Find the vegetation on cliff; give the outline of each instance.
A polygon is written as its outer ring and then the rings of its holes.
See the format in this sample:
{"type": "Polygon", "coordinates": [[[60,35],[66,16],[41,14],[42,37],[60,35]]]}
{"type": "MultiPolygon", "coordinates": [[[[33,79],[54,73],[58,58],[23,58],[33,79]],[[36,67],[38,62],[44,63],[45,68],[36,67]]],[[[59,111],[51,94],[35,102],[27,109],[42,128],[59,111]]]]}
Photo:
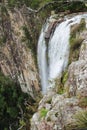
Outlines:
{"type": "Polygon", "coordinates": [[[46,7],[47,11],[48,9],[52,10],[55,10],[59,12],[60,11],[61,12],[62,10],[62,12],[67,10],[71,10],[69,11],[72,12],[85,11],[86,10],[86,6],[85,5],[83,0],[83,2],[79,1],[73,1],[61,0],[57,1],[59,0],[32,0],[34,1],[30,0],[6,0],[8,1],[2,3],[6,3],[9,7],[16,7],[14,6],[19,7],[20,7],[24,5],[26,5],[26,6],[31,8],[37,10],[37,9],[42,10],[46,7]]]}
{"type": "Polygon", "coordinates": [[[71,30],[70,41],[70,53],[69,60],[69,64],[73,61],[74,61],[78,60],[79,54],[79,50],[82,42],[83,42],[84,39],[81,35],[80,37],[80,33],[84,31],[85,29],[86,31],[86,23],[84,18],[82,19],[81,20],[79,24],[74,24],[76,25],[71,26],[71,30]]]}
{"type": "MultiPolygon", "coordinates": [[[[35,12],[35,10],[37,10],[43,6],[48,2],[57,2],[57,0],[13,0],[7,0],[7,1],[4,5],[4,2],[1,3],[2,17],[0,20],[2,26],[3,24],[3,33],[4,34],[0,35],[0,45],[5,45],[6,43],[6,39],[9,43],[10,42],[8,37],[11,30],[12,29],[5,30],[5,25],[8,23],[4,23],[7,21],[9,24],[9,17],[7,11],[7,9],[14,12],[14,7],[19,8],[23,7],[25,4],[26,6],[32,8],[31,11],[32,15],[25,12],[26,13],[22,15],[24,16],[25,15],[27,21],[31,23],[27,26],[26,27],[26,23],[22,28],[25,34],[25,37],[22,38],[21,41],[26,43],[31,50],[35,57],[36,59],[37,46],[37,42],[40,30],[42,25],[48,16],[50,16],[51,11],[53,10],[57,13],[62,11],[66,11],[68,13],[81,11],[85,11],[86,9],[85,3],[81,2],[62,3],[66,1],[63,0],[59,3],[50,4],[50,6],[45,6],[44,11],[43,8],[40,12],[38,11],[35,12]],[[28,18],[28,14],[30,18],[29,20],[28,18]]],[[[7,130],[9,129],[16,130],[20,127],[21,130],[29,130],[30,128],[30,120],[33,114],[37,109],[37,105],[39,101],[39,94],[35,94],[37,95],[37,99],[33,99],[30,95],[26,94],[21,91],[19,83],[15,82],[11,79],[10,78],[5,76],[0,72],[0,130],[7,130]]],[[[77,32],[79,28],[76,28],[78,29],[74,32],[75,36],[71,36],[70,41],[73,41],[71,45],[72,49],[72,51],[75,49],[79,48],[80,44],[81,43],[83,39],[76,39],[76,32],[77,32]]],[[[48,110],[46,110],[45,108],[40,110],[41,117],[44,118],[47,114],[48,110]]],[[[62,80],[62,85],[64,88],[64,85],[66,81],[68,76],[67,72],[63,75],[62,80]]],[[[85,23],[83,19],[80,24],[81,26],[82,27],[83,24],[83,30],[85,26],[85,23]]],[[[64,93],[64,89],[62,88],[63,89],[58,88],[60,89],[58,94],[62,94],[64,93]]],[[[51,101],[52,100],[48,100],[49,104],[51,101]]],[[[87,106],[86,102],[84,101],[86,103],[83,103],[87,106]]],[[[13,51],[16,50],[14,47],[13,51]]],[[[12,45],[16,43],[14,41],[14,43],[12,45]]],[[[29,9],[30,12],[30,9],[28,8],[26,9],[29,9]]],[[[8,45],[9,46],[11,44],[8,44],[8,45]]],[[[82,100],[81,103],[83,104],[82,100]]],[[[81,29],[82,32],[82,28],[79,29],[81,29]]]]}
{"type": "Polygon", "coordinates": [[[27,94],[22,92],[19,84],[12,81],[9,77],[5,77],[1,72],[0,74],[0,130],[9,130],[7,129],[17,130],[19,126],[20,127],[22,128],[24,127],[29,128],[30,124],[29,123],[30,121],[29,120],[34,112],[35,112],[37,107],[37,103],[34,99],[33,100],[31,96],[27,94]]]}

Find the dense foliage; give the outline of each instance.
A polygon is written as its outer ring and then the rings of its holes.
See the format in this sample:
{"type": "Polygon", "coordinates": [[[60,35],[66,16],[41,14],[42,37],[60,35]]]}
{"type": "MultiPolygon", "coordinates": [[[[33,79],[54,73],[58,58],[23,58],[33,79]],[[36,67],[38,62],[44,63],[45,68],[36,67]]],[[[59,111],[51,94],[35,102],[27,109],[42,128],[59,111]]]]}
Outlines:
{"type": "Polygon", "coordinates": [[[16,130],[18,128],[19,124],[19,119],[23,118],[22,117],[24,112],[26,111],[26,108],[24,104],[29,98],[28,94],[23,93],[21,90],[20,86],[16,83],[15,83],[7,77],[6,77],[2,74],[0,72],[0,130],[8,130],[10,126],[13,129],[11,130],[16,130]],[[23,113],[22,112],[23,109],[23,113]]]}
{"type": "Polygon", "coordinates": [[[35,9],[41,6],[45,3],[47,2],[54,1],[52,0],[8,0],[8,2],[9,6],[20,5],[18,6],[25,4],[30,7],[35,9]]]}
{"type": "Polygon", "coordinates": [[[86,130],[87,128],[87,110],[86,110],[79,112],[75,115],[77,127],[77,130],[86,130]]]}
{"type": "MultiPolygon", "coordinates": [[[[72,12],[81,11],[85,11],[86,9],[85,4],[83,2],[79,1],[70,1],[69,5],[68,3],[64,3],[68,0],[58,0],[60,1],[56,0],[8,0],[8,5],[12,7],[17,6],[19,6],[20,8],[20,6],[25,4],[26,5],[28,6],[26,7],[31,7],[33,9],[38,9],[38,8],[43,6],[44,5],[49,2],[52,2],[57,1],[58,3],[59,4],[56,3],[51,6],[52,7],[50,8],[55,10],[56,8],[56,11],[61,11],[70,10],[72,12]]],[[[48,7],[49,9],[49,6],[48,7]]]]}

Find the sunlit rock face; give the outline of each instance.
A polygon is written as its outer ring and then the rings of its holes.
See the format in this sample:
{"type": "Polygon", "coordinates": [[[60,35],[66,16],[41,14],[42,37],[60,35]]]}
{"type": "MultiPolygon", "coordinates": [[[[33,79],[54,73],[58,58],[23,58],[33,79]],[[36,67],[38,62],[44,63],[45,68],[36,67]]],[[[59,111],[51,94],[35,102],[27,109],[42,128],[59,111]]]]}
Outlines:
{"type": "Polygon", "coordinates": [[[81,47],[80,51],[79,60],[75,62],[71,63],[71,65],[69,67],[69,76],[67,84],[69,87],[69,92],[71,96],[75,95],[74,96],[84,97],[82,96],[87,97],[87,43],[86,39],[85,39],[82,44],[81,47]]]}
{"type": "MultiPolygon", "coordinates": [[[[29,28],[31,23],[28,23],[28,22],[27,18],[22,14],[23,10],[22,9],[18,11],[17,9],[12,10],[14,11],[8,10],[3,14],[2,21],[2,23],[0,23],[0,37],[1,41],[0,50],[0,68],[3,74],[10,77],[15,81],[19,82],[20,85],[23,91],[28,93],[32,95],[33,97],[33,93],[36,89],[36,91],[39,91],[38,76],[38,74],[36,64],[34,59],[34,55],[30,48],[26,44],[28,40],[23,29],[25,26],[27,29],[29,28]],[[3,34],[2,32],[3,30],[3,34]]],[[[31,43],[32,45],[32,40],[31,43]]]]}

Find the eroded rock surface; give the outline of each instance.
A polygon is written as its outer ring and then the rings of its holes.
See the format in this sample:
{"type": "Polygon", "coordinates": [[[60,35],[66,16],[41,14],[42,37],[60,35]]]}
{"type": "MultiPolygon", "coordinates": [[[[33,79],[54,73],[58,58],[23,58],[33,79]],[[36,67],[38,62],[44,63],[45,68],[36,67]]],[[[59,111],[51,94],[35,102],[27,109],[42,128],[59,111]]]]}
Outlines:
{"type": "Polygon", "coordinates": [[[72,97],[72,95],[75,96],[81,96],[79,97],[83,96],[86,97],[87,95],[87,44],[86,37],[81,46],[81,47],[78,61],[71,63],[71,65],[70,65],[68,70],[69,72],[68,84],[67,84],[69,87],[69,92],[72,97]]]}
{"type": "MultiPolygon", "coordinates": [[[[0,39],[1,43],[0,48],[0,69],[4,75],[11,77],[15,82],[19,82],[20,85],[23,91],[28,93],[32,95],[33,97],[33,94],[34,90],[40,91],[39,90],[38,75],[37,68],[34,57],[35,54],[33,54],[32,47],[33,47],[31,44],[33,43],[32,36],[33,35],[31,29],[31,21],[29,22],[30,17],[27,16],[22,13],[25,13],[24,8],[19,10],[15,8],[14,10],[6,10],[6,12],[1,12],[1,16],[2,20],[0,27],[0,39]],[[29,47],[27,46],[31,46],[31,48],[29,47]],[[2,33],[3,31],[3,35],[2,33]],[[29,45],[27,45],[28,43],[29,45]]],[[[34,31],[34,28],[33,29],[34,31]]]]}
{"type": "Polygon", "coordinates": [[[86,40],[87,35],[87,31],[85,29],[80,35],[84,40],[81,45],[80,47],[79,56],[78,60],[71,63],[68,68],[68,78],[65,84],[64,85],[64,92],[61,94],[59,94],[52,89],[49,93],[48,91],[47,93],[40,102],[39,107],[37,113],[34,114],[31,121],[31,130],[74,130],[72,129],[76,128],[76,120],[75,115],[79,112],[81,112],[87,109],[87,105],[82,103],[82,101],[81,99],[87,98],[87,38],[86,40]],[[42,113],[43,111],[43,115],[42,117],[42,113]],[[43,110],[44,108],[44,112],[43,110]],[[45,112],[47,113],[44,113],[45,112]]]}

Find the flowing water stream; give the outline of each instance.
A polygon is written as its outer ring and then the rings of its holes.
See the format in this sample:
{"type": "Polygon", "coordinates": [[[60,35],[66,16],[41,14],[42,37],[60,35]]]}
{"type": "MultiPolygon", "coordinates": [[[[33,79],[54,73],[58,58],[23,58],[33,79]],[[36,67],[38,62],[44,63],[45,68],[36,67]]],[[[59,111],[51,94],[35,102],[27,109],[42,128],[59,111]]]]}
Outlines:
{"type": "Polygon", "coordinates": [[[68,18],[64,20],[64,21],[59,24],[57,24],[53,34],[52,35],[51,34],[48,43],[47,41],[45,37],[46,37],[46,32],[48,31],[49,27],[53,21],[52,18],[48,19],[44,26],[43,27],[39,38],[38,45],[38,60],[39,72],[41,81],[42,89],[43,94],[45,94],[50,87],[54,87],[55,85],[55,79],[62,76],[62,72],[64,71],[68,64],[69,52],[70,44],[69,46],[70,30],[71,25],[73,25],[77,23],[80,23],[81,19],[83,18],[87,19],[87,14],[83,14],[83,15],[74,16],[73,18],[68,19],[68,18]]]}

